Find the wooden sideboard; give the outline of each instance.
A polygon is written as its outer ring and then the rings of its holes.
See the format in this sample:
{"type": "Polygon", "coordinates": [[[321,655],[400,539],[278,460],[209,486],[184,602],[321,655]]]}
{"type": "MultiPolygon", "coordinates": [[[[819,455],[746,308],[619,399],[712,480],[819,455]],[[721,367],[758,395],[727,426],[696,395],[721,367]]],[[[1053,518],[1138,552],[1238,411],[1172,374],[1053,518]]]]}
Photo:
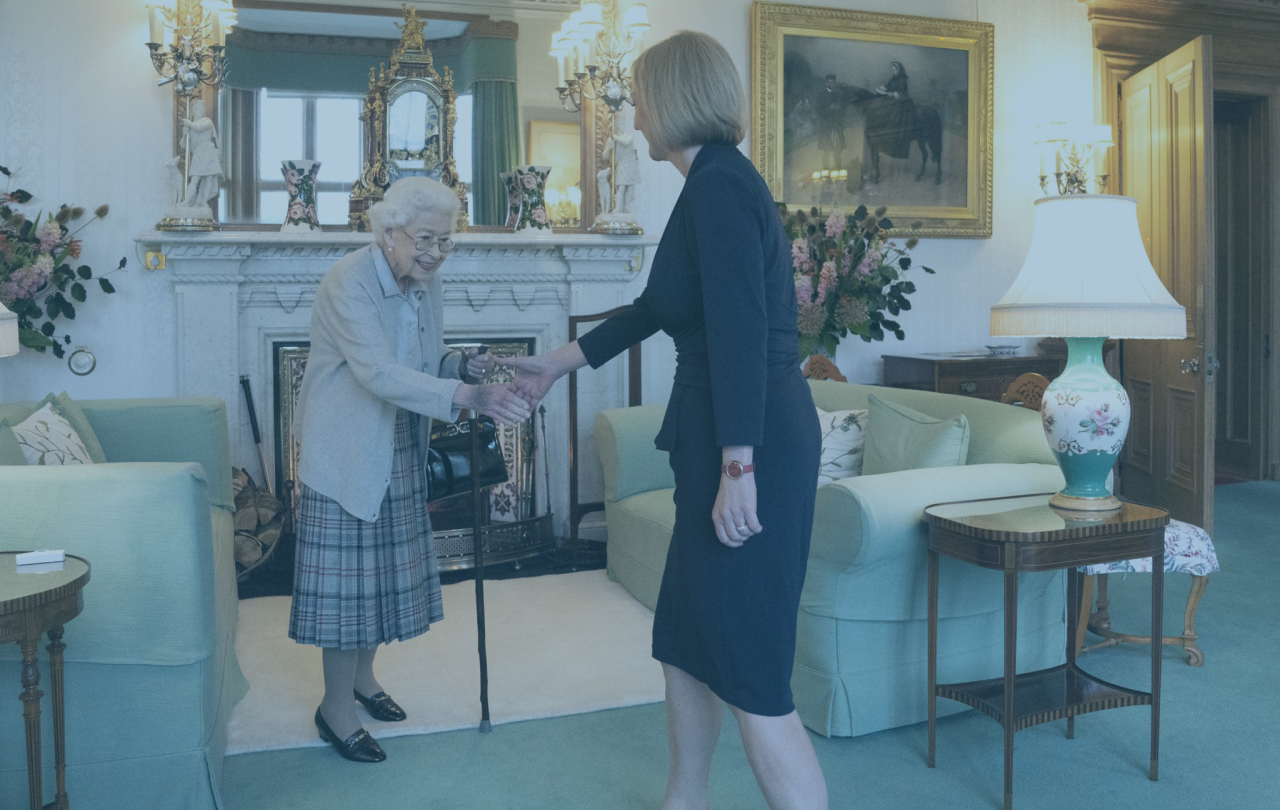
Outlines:
{"type": "Polygon", "coordinates": [[[1036,372],[1052,380],[1062,372],[1066,356],[933,356],[929,355],[909,356],[883,355],[885,386],[960,395],[999,401],[1011,383],[1023,373],[1036,372]]]}

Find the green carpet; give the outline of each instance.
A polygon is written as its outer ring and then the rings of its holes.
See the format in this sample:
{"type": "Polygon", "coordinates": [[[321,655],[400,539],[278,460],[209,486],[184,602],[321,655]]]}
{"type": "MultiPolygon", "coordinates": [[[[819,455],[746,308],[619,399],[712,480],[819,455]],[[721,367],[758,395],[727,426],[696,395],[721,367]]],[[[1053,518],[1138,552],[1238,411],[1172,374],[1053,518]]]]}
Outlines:
{"type": "MultiPolygon", "coordinates": [[[[1274,584],[1278,482],[1255,482],[1218,487],[1215,541],[1223,572],[1212,577],[1196,619],[1205,667],[1189,668],[1180,649],[1164,648],[1160,782],[1147,780],[1149,711],[1145,706],[1097,713],[1077,718],[1075,740],[1065,739],[1065,721],[1044,724],[1016,734],[1014,807],[1029,810],[1148,808],[1171,810],[1280,808],[1280,702],[1274,683],[1280,652],[1274,584]]],[[[227,810],[272,810],[374,807],[386,809],[657,810],[665,788],[667,752],[663,706],[647,706],[505,725],[486,735],[465,731],[386,740],[388,762],[376,765],[348,764],[329,749],[300,749],[227,758],[222,794],[227,810]]],[[[999,808],[1002,801],[1002,732],[993,721],[973,711],[939,721],[936,770],[925,767],[926,730],[923,724],[850,739],[813,737],[834,808],[934,808],[956,810],[999,808]]],[[[749,770],[733,719],[727,716],[712,772],[712,806],[718,810],[766,808],[749,770]]],[[[1149,648],[1127,645],[1086,654],[1081,664],[1101,678],[1144,689],[1149,683],[1149,648]]],[[[1149,628],[1150,577],[1111,578],[1113,628],[1119,630],[1149,628]]],[[[1166,582],[1165,632],[1180,631],[1190,577],[1170,574],[1166,582]]]]}

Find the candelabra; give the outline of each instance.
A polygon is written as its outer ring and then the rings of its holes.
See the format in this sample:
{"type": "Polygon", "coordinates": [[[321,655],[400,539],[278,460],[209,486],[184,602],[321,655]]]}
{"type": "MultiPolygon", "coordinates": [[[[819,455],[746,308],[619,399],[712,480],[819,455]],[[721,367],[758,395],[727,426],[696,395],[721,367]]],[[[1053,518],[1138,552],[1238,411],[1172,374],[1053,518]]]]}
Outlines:
{"type": "Polygon", "coordinates": [[[160,0],[148,7],[150,37],[147,44],[154,67],[161,77],[156,83],[161,86],[173,83],[176,91],[188,104],[201,84],[217,86],[226,75],[225,35],[236,22],[236,14],[229,0],[160,0]]]}
{"type": "Polygon", "coordinates": [[[1040,154],[1039,185],[1044,194],[1049,195],[1048,151],[1053,150],[1054,176],[1057,195],[1088,194],[1090,173],[1097,187],[1096,193],[1105,193],[1109,176],[1105,150],[1114,143],[1110,127],[1106,125],[1097,125],[1074,130],[1059,122],[1042,127],[1043,136],[1035,143],[1041,147],[1040,154]]]}
{"type": "Polygon", "coordinates": [[[158,86],[173,85],[179,100],[178,114],[181,125],[180,153],[165,163],[171,178],[172,193],[169,210],[156,227],[161,230],[214,230],[217,226],[212,212],[222,174],[214,119],[206,115],[202,86],[213,87],[215,107],[217,87],[226,75],[225,37],[238,20],[229,0],[158,0],[147,5],[149,28],[148,47],[153,65],[160,77],[157,81],[158,86]]]}
{"type": "Polygon", "coordinates": [[[627,9],[619,27],[616,13],[606,24],[604,6],[599,2],[585,0],[578,11],[572,13],[552,39],[551,56],[557,59],[559,80],[564,83],[556,88],[562,104],[567,111],[580,112],[583,100],[602,101],[615,113],[625,102],[634,105],[630,67],[641,46],[644,33],[649,27],[646,6],[637,4],[627,9]]]}

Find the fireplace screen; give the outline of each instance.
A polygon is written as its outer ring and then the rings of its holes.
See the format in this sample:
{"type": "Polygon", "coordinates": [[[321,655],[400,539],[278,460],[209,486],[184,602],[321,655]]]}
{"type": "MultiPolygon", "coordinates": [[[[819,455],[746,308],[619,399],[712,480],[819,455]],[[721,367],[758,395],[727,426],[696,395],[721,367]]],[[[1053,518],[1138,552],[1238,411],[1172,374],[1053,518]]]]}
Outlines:
{"type": "MultiPolygon", "coordinates": [[[[514,426],[498,425],[498,438],[507,463],[509,482],[485,490],[488,526],[486,548],[487,560],[495,563],[524,556],[535,547],[540,549],[551,544],[549,515],[539,515],[538,502],[546,497],[537,491],[537,414],[530,421],[514,426]]],[[[275,444],[278,491],[296,513],[300,490],[297,473],[301,444],[290,434],[309,347],[308,341],[274,344],[276,438],[275,444]]],[[[443,569],[465,567],[472,553],[472,508],[469,493],[430,503],[430,511],[437,550],[443,569]]],[[[454,345],[486,344],[495,356],[527,356],[533,352],[533,339],[459,339],[454,345]]],[[[497,367],[489,379],[493,382],[509,382],[515,373],[504,367],[497,367]]]]}

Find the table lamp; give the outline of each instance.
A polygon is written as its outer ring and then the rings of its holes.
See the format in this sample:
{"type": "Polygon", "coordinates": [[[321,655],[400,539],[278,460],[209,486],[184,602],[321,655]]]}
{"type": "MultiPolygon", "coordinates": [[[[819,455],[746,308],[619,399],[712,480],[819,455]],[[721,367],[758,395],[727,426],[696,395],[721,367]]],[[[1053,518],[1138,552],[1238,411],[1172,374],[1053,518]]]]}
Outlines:
{"type": "Polygon", "coordinates": [[[1121,196],[1075,193],[1036,200],[1033,240],[1022,268],[1008,292],[991,310],[992,336],[1063,337],[1069,347],[1066,368],[1045,390],[1041,410],[1043,427],[1068,485],[1049,502],[1060,509],[1097,513],[1118,509],[1120,504],[1105,485],[1130,428],[1130,401],[1122,385],[1108,374],[1103,364],[1103,342],[1108,337],[1127,339],[1177,339],[1186,337],[1185,312],[1160,281],[1146,253],[1138,223],[1136,199],[1121,196]]]}
{"type": "Polygon", "coordinates": [[[0,357],[5,357],[17,354],[20,349],[18,320],[17,315],[9,310],[0,302],[0,357]]]}

